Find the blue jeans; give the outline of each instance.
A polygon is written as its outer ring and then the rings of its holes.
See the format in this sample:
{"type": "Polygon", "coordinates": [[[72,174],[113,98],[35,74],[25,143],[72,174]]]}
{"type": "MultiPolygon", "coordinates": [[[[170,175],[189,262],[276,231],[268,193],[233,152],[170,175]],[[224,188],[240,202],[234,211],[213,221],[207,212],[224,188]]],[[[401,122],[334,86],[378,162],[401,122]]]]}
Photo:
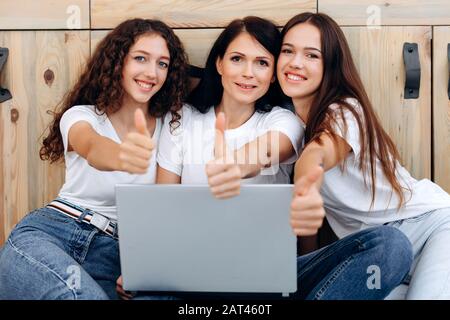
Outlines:
{"type": "Polygon", "coordinates": [[[118,241],[93,226],[65,216],[55,210],[47,208],[41,208],[30,213],[20,221],[11,233],[9,238],[0,252],[0,299],[44,299],[48,300],[61,299],[68,300],[103,299],[118,298],[115,289],[117,277],[121,276],[118,241]]]}
{"type": "MultiPolygon", "coordinates": [[[[337,299],[373,300],[385,298],[395,287],[399,285],[409,272],[413,259],[411,243],[405,235],[394,227],[382,226],[364,230],[344,238],[326,247],[303,256],[297,257],[297,283],[298,289],[296,293],[291,295],[290,299],[324,300],[337,299]]],[[[147,292],[141,292],[134,298],[138,300],[153,299],[231,299],[280,299],[282,294],[243,294],[239,293],[233,294],[209,293],[168,293],[164,294],[147,292]]]]}
{"type": "Polygon", "coordinates": [[[413,259],[411,243],[403,233],[392,227],[380,226],[361,231],[343,238],[328,246],[298,258],[298,290],[293,298],[312,300],[347,299],[365,300],[384,299],[395,287],[399,285],[409,272],[413,259]]]}
{"type": "Polygon", "coordinates": [[[400,287],[398,292],[393,292],[388,299],[428,300],[433,299],[446,300],[450,299],[450,251],[448,247],[450,240],[450,208],[444,208],[427,212],[411,218],[391,222],[387,225],[397,228],[407,236],[412,244],[414,259],[409,275],[405,278],[404,282],[408,287],[400,287]]]}

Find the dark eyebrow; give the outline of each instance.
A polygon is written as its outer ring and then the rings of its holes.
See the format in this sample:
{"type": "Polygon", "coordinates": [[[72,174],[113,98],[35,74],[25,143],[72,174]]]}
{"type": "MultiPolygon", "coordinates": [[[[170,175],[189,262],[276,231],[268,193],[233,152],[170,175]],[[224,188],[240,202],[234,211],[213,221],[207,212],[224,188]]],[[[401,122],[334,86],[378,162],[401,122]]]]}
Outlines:
{"type": "MultiPolygon", "coordinates": [[[[319,52],[322,53],[321,50],[318,49],[314,47],[304,47],[305,50],[314,50],[319,52]]],[[[293,48],[295,46],[289,43],[283,43],[282,46],[288,46],[293,48]]]]}
{"type": "Polygon", "coordinates": [[[314,47],[306,47],[303,49],[308,50],[314,50],[319,52],[320,54],[321,52],[322,51],[314,47]]]}
{"type": "MultiPolygon", "coordinates": [[[[148,56],[150,56],[150,53],[146,52],[148,51],[142,50],[135,50],[131,52],[134,53],[140,53],[144,54],[148,56]]],[[[162,56],[159,58],[169,60],[170,62],[170,58],[166,56],[162,56]]]]}
{"type": "MultiPolygon", "coordinates": [[[[267,56],[259,56],[255,58],[258,59],[266,59],[270,60],[271,58],[267,56]]],[[[246,55],[240,52],[235,51],[230,53],[231,54],[237,54],[241,56],[245,56],[246,55]]]]}

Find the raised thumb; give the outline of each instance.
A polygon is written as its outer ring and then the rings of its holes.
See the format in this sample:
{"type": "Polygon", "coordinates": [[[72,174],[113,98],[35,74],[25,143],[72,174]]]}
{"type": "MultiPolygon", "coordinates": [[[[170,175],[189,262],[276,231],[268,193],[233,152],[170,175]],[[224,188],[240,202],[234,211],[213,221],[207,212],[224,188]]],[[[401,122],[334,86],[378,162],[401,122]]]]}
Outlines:
{"type": "Polygon", "coordinates": [[[225,115],[223,112],[219,112],[216,119],[215,128],[215,138],[214,151],[214,155],[215,159],[218,159],[223,157],[226,151],[225,150],[225,145],[226,147],[224,134],[225,128],[225,115]]]}
{"type": "Polygon", "coordinates": [[[296,193],[300,195],[304,195],[309,192],[309,191],[314,185],[317,181],[319,181],[322,176],[324,171],[322,167],[318,166],[313,169],[306,175],[300,178],[295,185],[295,189],[296,193]]]}
{"type": "Polygon", "coordinates": [[[145,135],[149,135],[149,132],[147,126],[147,122],[145,118],[144,114],[142,110],[138,108],[135,112],[134,119],[136,128],[138,133],[145,135]]]}

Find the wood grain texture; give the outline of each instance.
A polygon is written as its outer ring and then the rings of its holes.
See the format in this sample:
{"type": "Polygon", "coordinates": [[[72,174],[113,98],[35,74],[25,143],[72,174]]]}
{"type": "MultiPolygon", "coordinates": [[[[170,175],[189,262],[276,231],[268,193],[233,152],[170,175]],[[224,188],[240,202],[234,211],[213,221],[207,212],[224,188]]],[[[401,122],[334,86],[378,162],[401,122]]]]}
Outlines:
{"type": "MultiPolygon", "coordinates": [[[[213,43],[223,29],[178,29],[174,32],[181,40],[188,55],[190,63],[196,66],[204,67],[205,61],[213,43]]],[[[101,40],[105,37],[109,30],[96,30],[91,32],[91,54],[92,54],[101,40]]]]}
{"type": "Polygon", "coordinates": [[[0,183],[3,189],[0,225],[2,229],[2,243],[15,224],[29,211],[42,206],[57,195],[64,179],[64,165],[50,165],[48,161],[40,161],[39,154],[43,133],[52,117],[47,114],[47,110],[53,110],[74,82],[89,55],[89,31],[9,31],[0,33],[0,46],[9,48],[10,53],[2,79],[2,84],[11,91],[14,98],[0,105],[2,134],[1,136],[2,160],[0,183]],[[18,114],[17,120],[12,119],[18,114]]]}
{"type": "Polygon", "coordinates": [[[130,18],[141,17],[157,19],[161,19],[172,27],[180,28],[205,27],[224,27],[232,20],[236,18],[240,18],[250,15],[254,15],[271,19],[279,25],[283,25],[294,15],[301,12],[308,11],[316,12],[316,0],[285,0],[281,1],[265,0],[215,0],[211,1],[201,0],[129,0],[125,1],[121,0],[91,0],[91,25],[93,29],[106,29],[113,28],[122,21],[130,18]]]}
{"type": "Polygon", "coordinates": [[[85,29],[90,27],[89,14],[89,0],[0,0],[0,29],[6,30],[31,29],[85,29]]]}
{"type": "Polygon", "coordinates": [[[366,25],[369,21],[369,25],[379,14],[380,20],[380,25],[435,25],[450,24],[450,1],[446,0],[345,0],[318,0],[318,11],[325,13],[331,16],[341,25],[366,25]]]}
{"type": "Polygon", "coordinates": [[[449,71],[449,62],[447,56],[447,47],[450,42],[450,26],[444,27],[434,27],[433,38],[433,124],[434,146],[434,180],[444,189],[450,193],[450,99],[448,95],[449,71]]]}
{"type": "Polygon", "coordinates": [[[431,27],[383,27],[379,30],[371,30],[364,27],[345,27],[344,32],[348,40],[356,64],[369,96],[375,108],[383,126],[396,144],[401,155],[402,163],[415,178],[431,178],[431,50],[431,27]],[[404,99],[405,70],[403,59],[403,42],[411,42],[418,43],[421,68],[421,77],[419,99],[404,99]]]}

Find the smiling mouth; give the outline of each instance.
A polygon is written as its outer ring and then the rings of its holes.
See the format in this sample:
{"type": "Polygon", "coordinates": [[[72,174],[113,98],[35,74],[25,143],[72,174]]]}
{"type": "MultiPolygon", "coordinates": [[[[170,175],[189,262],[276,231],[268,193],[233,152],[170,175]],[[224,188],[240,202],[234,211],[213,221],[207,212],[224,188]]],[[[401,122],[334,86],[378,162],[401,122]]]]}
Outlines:
{"type": "Polygon", "coordinates": [[[135,80],[136,83],[142,88],[146,90],[150,90],[154,85],[154,83],[151,83],[138,80],[135,80]]]}
{"type": "Polygon", "coordinates": [[[258,86],[252,85],[243,84],[239,83],[235,83],[236,85],[242,89],[246,90],[250,90],[255,88],[258,86]]]}
{"type": "Polygon", "coordinates": [[[285,74],[287,79],[290,80],[299,82],[297,81],[306,81],[307,79],[307,78],[302,76],[289,73],[287,73],[285,74]]]}

